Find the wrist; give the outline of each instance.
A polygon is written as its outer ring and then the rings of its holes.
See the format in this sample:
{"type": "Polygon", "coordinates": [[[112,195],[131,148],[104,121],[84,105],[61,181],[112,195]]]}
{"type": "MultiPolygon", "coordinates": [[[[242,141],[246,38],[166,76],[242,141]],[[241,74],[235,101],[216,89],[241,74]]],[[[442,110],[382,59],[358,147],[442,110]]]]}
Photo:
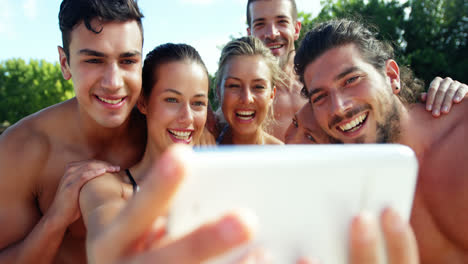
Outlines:
{"type": "Polygon", "coordinates": [[[45,214],[42,219],[43,221],[44,227],[47,233],[52,234],[50,235],[65,233],[66,230],[69,224],[64,221],[64,218],[59,215],[55,214],[50,211],[47,211],[49,212],[45,214]]]}

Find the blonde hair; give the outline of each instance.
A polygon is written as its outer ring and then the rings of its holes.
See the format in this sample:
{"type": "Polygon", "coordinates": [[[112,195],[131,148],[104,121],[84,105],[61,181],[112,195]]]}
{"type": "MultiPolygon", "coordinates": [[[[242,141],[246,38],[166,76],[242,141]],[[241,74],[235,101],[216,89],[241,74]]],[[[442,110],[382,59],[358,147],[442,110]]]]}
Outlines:
{"type": "MultiPolygon", "coordinates": [[[[223,48],[219,62],[219,67],[215,77],[216,93],[217,98],[220,103],[219,107],[217,111],[218,119],[224,121],[223,114],[221,109],[222,105],[222,98],[219,98],[222,93],[220,89],[223,89],[221,85],[226,66],[230,59],[239,56],[260,56],[269,68],[271,78],[270,80],[272,89],[278,84],[285,85],[285,81],[286,75],[280,67],[278,63],[278,59],[271,53],[270,49],[265,46],[262,41],[255,37],[251,36],[247,36],[232,40],[223,48]]],[[[269,122],[273,122],[273,109],[271,104],[267,116],[262,125],[263,130],[269,122]]]]}

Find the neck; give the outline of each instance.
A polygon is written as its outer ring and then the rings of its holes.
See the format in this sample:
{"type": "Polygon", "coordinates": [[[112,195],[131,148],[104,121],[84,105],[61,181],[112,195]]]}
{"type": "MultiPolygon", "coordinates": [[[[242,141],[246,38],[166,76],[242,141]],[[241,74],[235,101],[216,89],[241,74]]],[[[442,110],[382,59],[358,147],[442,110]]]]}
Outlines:
{"type": "MultiPolygon", "coordinates": [[[[132,124],[130,126],[131,120],[130,115],[120,126],[111,128],[105,127],[99,124],[93,119],[88,116],[87,113],[79,109],[76,112],[76,122],[78,131],[81,131],[81,135],[85,144],[95,150],[102,151],[109,147],[114,146],[124,139],[130,137],[132,124]]],[[[77,109],[79,108],[78,103],[75,101],[77,109]]]]}
{"type": "Polygon", "coordinates": [[[257,129],[255,133],[251,134],[244,135],[233,133],[232,129],[231,131],[232,135],[232,144],[239,145],[261,145],[265,144],[265,140],[264,133],[262,129],[257,129]]]}
{"type": "Polygon", "coordinates": [[[413,104],[403,108],[401,115],[401,133],[400,138],[397,143],[409,146],[411,148],[412,148],[419,160],[424,156],[425,151],[429,148],[432,143],[434,137],[430,135],[433,134],[437,131],[433,131],[433,129],[430,122],[433,121],[433,117],[424,108],[424,104],[413,104]],[[428,133],[428,131],[432,131],[432,133],[428,133]]]}
{"type": "Polygon", "coordinates": [[[148,174],[152,167],[156,164],[160,157],[163,152],[163,151],[159,150],[155,147],[153,147],[149,142],[146,147],[145,152],[142,159],[136,164],[129,169],[132,171],[132,174],[136,180],[140,181],[148,174]]]}

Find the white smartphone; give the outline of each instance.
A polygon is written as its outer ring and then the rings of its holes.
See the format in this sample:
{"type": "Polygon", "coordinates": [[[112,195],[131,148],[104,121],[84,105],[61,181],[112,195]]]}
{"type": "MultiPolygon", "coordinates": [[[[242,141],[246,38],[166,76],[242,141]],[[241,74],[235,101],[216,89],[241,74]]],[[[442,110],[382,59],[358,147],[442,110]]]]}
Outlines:
{"type": "MultiPolygon", "coordinates": [[[[177,237],[186,234],[208,220],[215,218],[232,209],[247,208],[255,213],[259,221],[259,230],[253,243],[267,249],[275,263],[285,264],[294,262],[299,256],[311,256],[318,257],[322,263],[347,263],[347,246],[349,226],[351,218],[363,210],[379,215],[384,207],[390,205],[405,219],[409,218],[416,182],[418,167],[417,160],[412,149],[401,145],[381,144],[362,144],[354,145],[250,146],[221,147],[197,150],[191,162],[192,172],[186,179],[177,193],[169,214],[168,230],[171,237],[177,237]]],[[[209,261],[209,263],[227,263],[241,253],[235,252],[209,261]]]]}

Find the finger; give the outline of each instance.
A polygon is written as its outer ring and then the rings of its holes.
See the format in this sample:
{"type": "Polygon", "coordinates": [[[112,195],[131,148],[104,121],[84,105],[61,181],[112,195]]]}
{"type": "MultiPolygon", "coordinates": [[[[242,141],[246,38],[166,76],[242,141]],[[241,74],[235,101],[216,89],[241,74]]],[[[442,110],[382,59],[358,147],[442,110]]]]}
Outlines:
{"type": "Polygon", "coordinates": [[[158,249],[150,254],[151,259],[156,260],[160,263],[199,263],[208,259],[226,252],[252,239],[256,228],[256,219],[251,215],[232,213],[226,215],[219,220],[205,225],[180,239],[158,249]]]}
{"type": "Polygon", "coordinates": [[[361,213],[360,215],[354,218],[351,224],[350,241],[350,264],[372,264],[379,263],[379,256],[378,252],[379,248],[378,231],[378,227],[374,218],[368,213],[361,213]]]}
{"type": "Polygon", "coordinates": [[[321,263],[318,259],[314,258],[301,258],[295,262],[297,263],[295,264],[321,264],[321,263]]]}
{"type": "Polygon", "coordinates": [[[140,190],[127,204],[111,224],[109,228],[104,231],[102,235],[96,243],[104,246],[99,250],[107,250],[111,252],[122,252],[131,245],[132,242],[139,237],[152,225],[153,221],[166,212],[170,200],[174,194],[186,173],[183,158],[187,155],[187,147],[183,147],[176,144],[163,154],[155,167],[151,168],[142,184],[140,190]]]}
{"type": "Polygon", "coordinates": [[[440,87],[438,87],[434,100],[432,112],[433,116],[440,116],[441,106],[442,108],[442,102],[444,101],[447,91],[449,87],[452,83],[453,81],[451,78],[447,77],[440,83],[440,87]]]}
{"type": "Polygon", "coordinates": [[[421,93],[420,98],[421,102],[426,102],[427,98],[427,94],[428,93],[425,92],[421,93]]]}
{"type": "Polygon", "coordinates": [[[167,218],[165,217],[159,217],[153,224],[153,225],[145,240],[144,247],[146,249],[152,248],[158,246],[158,245],[161,241],[161,240],[166,234],[167,230],[166,225],[167,227],[167,218]]]}
{"type": "Polygon", "coordinates": [[[383,231],[385,237],[388,261],[389,264],[414,264],[419,263],[416,240],[414,235],[409,225],[401,219],[401,218],[392,208],[386,208],[381,215],[381,220],[383,231]]]}
{"type": "Polygon", "coordinates": [[[272,257],[266,250],[262,248],[257,247],[255,248],[249,249],[247,252],[238,259],[237,259],[232,262],[229,263],[233,264],[269,264],[274,263],[272,257]]]}
{"type": "Polygon", "coordinates": [[[166,229],[166,222],[165,217],[160,217],[154,221],[152,225],[148,230],[144,232],[142,236],[134,241],[130,247],[129,246],[128,252],[133,254],[137,254],[140,252],[146,251],[154,247],[157,247],[160,242],[161,242],[161,238],[165,235],[166,229]]]}
{"type": "Polygon", "coordinates": [[[454,97],[457,91],[460,87],[460,83],[456,81],[455,81],[451,83],[447,90],[442,106],[441,112],[446,114],[447,113],[449,112],[452,106],[452,102],[454,101],[454,97]]]}
{"type": "Polygon", "coordinates": [[[457,103],[461,102],[463,98],[467,95],[468,91],[468,85],[464,84],[461,84],[459,88],[456,93],[455,97],[454,98],[454,102],[457,103]]]}
{"type": "Polygon", "coordinates": [[[440,77],[436,77],[430,84],[428,90],[426,104],[426,108],[428,111],[432,111],[433,107],[434,99],[438,89],[442,80],[440,77]]]}

